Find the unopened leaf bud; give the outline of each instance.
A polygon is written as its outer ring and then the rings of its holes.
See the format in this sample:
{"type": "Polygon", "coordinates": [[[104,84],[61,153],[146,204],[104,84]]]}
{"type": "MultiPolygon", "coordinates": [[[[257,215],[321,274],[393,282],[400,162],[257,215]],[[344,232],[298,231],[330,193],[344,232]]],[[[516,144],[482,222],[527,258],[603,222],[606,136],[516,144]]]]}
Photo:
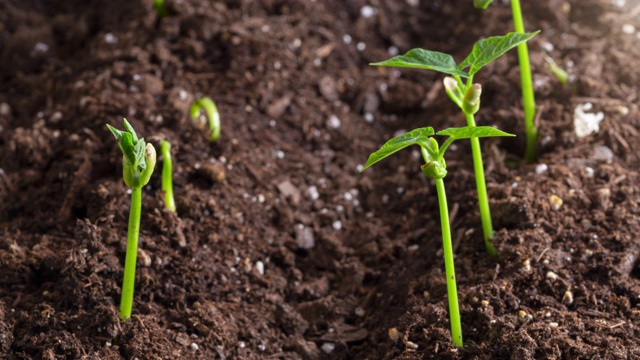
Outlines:
{"type": "Polygon", "coordinates": [[[482,90],[481,84],[474,84],[467,88],[462,101],[462,108],[465,114],[475,114],[478,110],[480,106],[480,97],[482,90]]]}

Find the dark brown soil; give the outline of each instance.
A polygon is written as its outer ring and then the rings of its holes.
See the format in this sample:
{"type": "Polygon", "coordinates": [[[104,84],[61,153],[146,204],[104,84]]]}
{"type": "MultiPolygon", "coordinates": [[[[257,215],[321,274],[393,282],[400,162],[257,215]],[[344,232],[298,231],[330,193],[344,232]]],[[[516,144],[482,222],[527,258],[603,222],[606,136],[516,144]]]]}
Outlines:
{"type": "Polygon", "coordinates": [[[539,110],[541,152],[538,164],[522,165],[523,133],[516,52],[512,52],[478,74],[484,90],[478,121],[519,134],[518,139],[482,141],[500,259],[491,259],[483,250],[468,144],[462,143],[449,156],[446,184],[449,196],[465,347],[458,350],[451,343],[435,187],[422,176],[411,150],[362,174],[357,173],[369,153],[398,131],[429,125],[438,129],[463,125],[464,120],[441,89],[442,76],[432,72],[371,68],[367,64],[417,46],[451,53],[460,60],[478,38],[511,31],[510,6],[498,0],[486,11],[474,10],[470,1],[317,0],[313,1],[222,1],[174,0],[168,3],[172,16],[158,20],[149,0],[81,1],[0,1],[0,351],[6,359],[414,359],[640,359],[640,200],[639,43],[640,7],[634,0],[619,8],[609,0],[523,1],[527,28],[543,30],[530,44],[539,110]],[[173,144],[177,216],[164,209],[158,170],[144,191],[141,241],[133,318],[123,324],[118,315],[130,198],[121,177],[121,154],[105,123],[121,126],[123,116],[151,143],[166,138],[173,144]],[[200,93],[215,99],[223,121],[222,138],[213,146],[186,115],[190,104],[200,93]],[[575,137],[573,108],[588,101],[606,115],[599,132],[584,138],[575,137]],[[541,51],[545,50],[573,75],[571,83],[561,86],[548,70],[541,51]],[[564,200],[556,211],[549,202],[551,194],[564,200]],[[401,337],[394,343],[387,334],[394,327],[401,337]]]}

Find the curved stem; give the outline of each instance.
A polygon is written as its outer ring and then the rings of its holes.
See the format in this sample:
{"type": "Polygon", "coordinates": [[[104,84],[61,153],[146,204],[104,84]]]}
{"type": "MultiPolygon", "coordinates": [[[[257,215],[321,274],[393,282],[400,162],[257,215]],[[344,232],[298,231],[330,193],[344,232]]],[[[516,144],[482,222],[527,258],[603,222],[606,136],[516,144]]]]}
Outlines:
{"type": "MultiPolygon", "coordinates": [[[[517,50],[519,62],[521,79],[523,105],[525,120],[526,143],[525,158],[527,162],[531,163],[535,161],[537,153],[537,138],[538,136],[534,121],[536,111],[535,106],[535,101],[532,83],[532,78],[527,45],[525,41],[517,46],[517,50]]],[[[521,9],[519,0],[511,0],[514,25],[516,33],[525,33],[521,9]]]]}
{"type": "MultiPolygon", "coordinates": [[[[482,224],[485,247],[488,253],[493,257],[497,257],[497,253],[490,240],[493,236],[493,229],[487,191],[480,144],[479,140],[476,136],[470,139],[471,145],[476,184],[478,196],[479,210],[482,224]]],[[[474,116],[471,114],[465,114],[468,126],[476,126],[474,116]]]]}
{"type": "Polygon", "coordinates": [[[458,300],[452,244],[447,201],[443,179],[435,179],[437,190],[440,213],[445,267],[450,318],[452,342],[459,347],[463,347],[462,333],[458,300]]]}
{"type": "Polygon", "coordinates": [[[134,187],[132,190],[127,242],[124,272],[120,310],[120,316],[122,321],[126,321],[131,315],[133,301],[135,278],[136,263],[140,225],[142,189],[141,187],[134,187]]]}

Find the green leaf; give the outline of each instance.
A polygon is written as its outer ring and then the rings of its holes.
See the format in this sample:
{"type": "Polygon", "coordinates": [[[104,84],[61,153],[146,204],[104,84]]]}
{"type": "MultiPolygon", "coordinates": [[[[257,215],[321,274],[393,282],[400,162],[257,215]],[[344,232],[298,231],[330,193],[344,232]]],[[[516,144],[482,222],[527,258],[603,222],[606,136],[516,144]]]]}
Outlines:
{"type": "Polygon", "coordinates": [[[468,77],[468,74],[460,69],[451,55],[435,51],[426,50],[417,48],[411,50],[404,55],[400,56],[396,56],[388,60],[370,64],[373,66],[398,67],[423,69],[434,70],[444,74],[456,75],[464,77],[468,77]]]}
{"type": "Polygon", "coordinates": [[[463,70],[469,67],[469,75],[473,76],[476,73],[483,67],[498,58],[511,49],[527,41],[540,32],[536,31],[531,33],[509,33],[503,36],[490,37],[476,42],[471,53],[464,60],[458,67],[458,70],[463,70]]]}
{"type": "Polygon", "coordinates": [[[485,9],[494,1],[492,0],[474,0],[473,2],[473,6],[477,9],[485,9]]]}
{"type": "Polygon", "coordinates": [[[366,163],[361,172],[376,163],[398,151],[409,146],[427,142],[430,136],[434,136],[434,131],[432,127],[421,128],[415,129],[400,136],[393,138],[388,141],[378,150],[370,155],[366,163]]]}
{"type": "Polygon", "coordinates": [[[450,136],[454,140],[465,139],[475,137],[514,137],[514,134],[507,133],[497,129],[490,126],[465,126],[467,127],[450,128],[437,132],[436,135],[446,136],[450,136]]]}
{"type": "MultiPolygon", "coordinates": [[[[116,139],[123,154],[123,176],[126,184],[131,187],[139,187],[145,184],[140,182],[140,174],[148,169],[148,164],[145,158],[147,145],[143,138],[138,138],[133,127],[124,119],[124,126],[126,131],[119,130],[107,124],[108,129],[110,130],[116,139]]],[[[151,167],[150,172],[154,171],[151,167]]]]}

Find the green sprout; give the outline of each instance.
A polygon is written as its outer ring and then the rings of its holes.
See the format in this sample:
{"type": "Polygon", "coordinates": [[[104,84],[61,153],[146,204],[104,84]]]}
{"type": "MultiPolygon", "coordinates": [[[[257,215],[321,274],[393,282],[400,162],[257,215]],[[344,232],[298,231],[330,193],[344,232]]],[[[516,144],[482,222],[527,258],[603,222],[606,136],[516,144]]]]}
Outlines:
{"type": "MultiPolygon", "coordinates": [[[[404,55],[394,57],[386,61],[370,64],[376,66],[402,67],[432,70],[453,76],[444,78],[445,91],[451,99],[464,113],[468,126],[475,126],[474,114],[478,111],[480,104],[481,84],[473,84],[473,77],[479,70],[511,49],[527,41],[539,32],[534,32],[528,34],[510,33],[504,36],[490,37],[476,42],[470,54],[458,65],[451,55],[435,51],[420,49],[412,49],[404,55]],[[467,78],[466,84],[461,80],[467,78]]],[[[478,137],[470,137],[480,213],[486,250],[492,256],[496,258],[497,254],[490,240],[493,236],[493,229],[486,186],[480,143],[478,137]]]]}
{"type": "Polygon", "coordinates": [[[167,8],[164,0],[154,0],[153,5],[153,7],[160,18],[166,17],[170,14],[167,8]]]}
{"type": "Polygon", "coordinates": [[[478,9],[485,9],[494,1],[492,0],[473,0],[473,6],[478,9]]]}
{"type": "Polygon", "coordinates": [[[168,141],[164,140],[160,142],[160,147],[163,158],[162,181],[162,189],[166,195],[164,197],[166,206],[169,210],[175,213],[176,211],[176,207],[174,198],[173,193],[173,171],[171,153],[171,145],[168,141]]]}
{"type": "MultiPolygon", "coordinates": [[[[538,132],[535,123],[536,108],[535,105],[535,99],[532,82],[532,77],[528,52],[528,47],[525,41],[518,45],[517,50],[520,69],[522,98],[523,100],[523,108],[525,119],[525,132],[526,136],[525,149],[525,160],[529,163],[534,162],[537,156],[537,144],[538,132]]],[[[511,0],[512,13],[515,32],[521,34],[525,34],[523,18],[520,4],[520,0],[511,0]]],[[[493,0],[474,0],[474,7],[481,9],[485,9],[490,5],[493,0]]]]}
{"type": "Polygon", "coordinates": [[[425,162],[421,169],[424,175],[435,180],[439,206],[447,288],[452,340],[455,345],[459,347],[463,346],[462,332],[455,275],[454,261],[448,210],[445,188],[443,180],[447,173],[444,155],[448,147],[455,140],[472,138],[504,136],[515,136],[489,126],[468,126],[457,128],[451,128],[434,133],[433,127],[418,128],[388,141],[378,150],[370,155],[368,160],[361,172],[376,163],[400,150],[413,145],[419,145],[425,162]],[[440,147],[432,135],[449,136],[440,147]]]}
{"type": "Polygon", "coordinates": [[[561,84],[565,84],[568,82],[569,78],[569,73],[565,70],[558,66],[554,59],[545,53],[543,53],[543,56],[545,60],[548,64],[549,66],[549,70],[555,75],[557,79],[561,84]]]}
{"type": "Polygon", "coordinates": [[[131,317],[131,313],[133,302],[137,253],[140,226],[142,195],[142,187],[148,183],[155,167],[156,159],[156,151],[152,145],[145,143],[144,138],[138,138],[132,126],[124,118],[124,126],[127,131],[121,131],[107,124],[108,128],[115,137],[123,154],[123,178],[126,185],[131,188],[131,204],[129,220],[123,284],[120,311],[120,317],[124,321],[131,317]]]}
{"type": "Polygon", "coordinates": [[[208,117],[209,127],[211,132],[210,137],[210,142],[215,142],[219,138],[221,130],[220,125],[220,116],[217,107],[214,102],[210,98],[206,97],[202,97],[197,100],[193,102],[191,106],[189,111],[190,115],[194,121],[199,121],[202,109],[204,109],[207,119],[208,117]]]}

